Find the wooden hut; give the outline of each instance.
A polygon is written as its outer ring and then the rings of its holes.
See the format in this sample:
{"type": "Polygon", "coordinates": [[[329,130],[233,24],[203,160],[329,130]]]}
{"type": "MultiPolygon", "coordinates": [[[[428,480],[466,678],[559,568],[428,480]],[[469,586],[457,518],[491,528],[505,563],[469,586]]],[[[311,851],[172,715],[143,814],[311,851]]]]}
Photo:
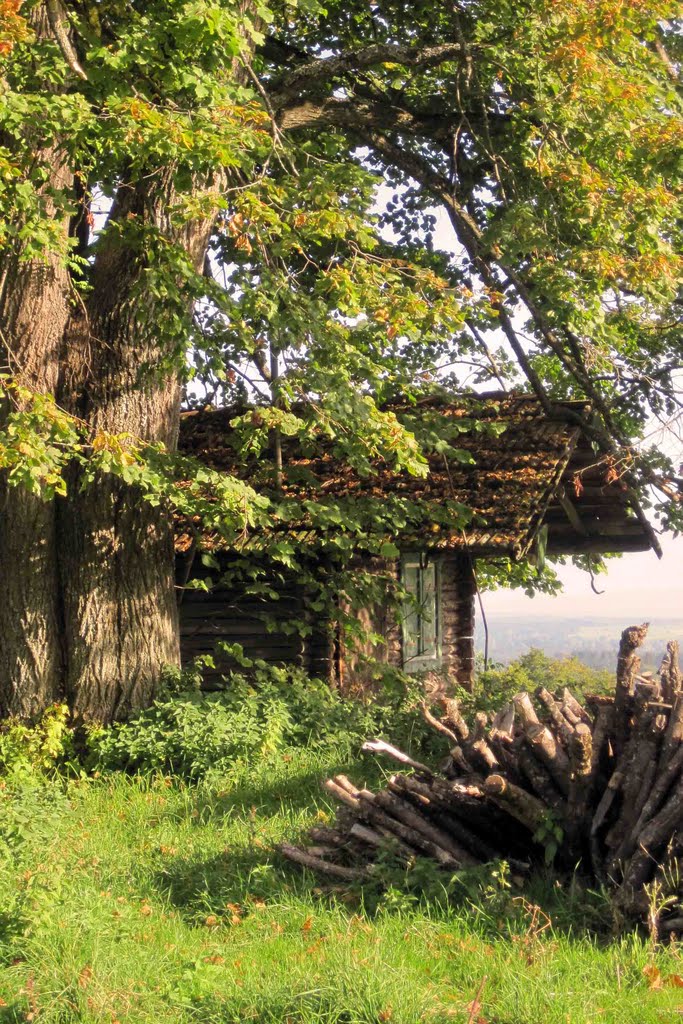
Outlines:
{"type": "MultiPolygon", "coordinates": [[[[453,449],[427,449],[429,472],[424,479],[378,464],[363,477],[338,460],[330,446],[307,453],[291,445],[285,450],[284,495],[313,494],[320,500],[341,499],[352,502],[380,494],[420,504],[421,521],[390,536],[399,554],[385,559],[359,551],[356,563],[399,580],[413,599],[399,610],[392,601],[375,600],[355,613],[368,629],[382,640],[351,651],[313,600],[309,587],[294,580],[277,586],[277,601],[265,601],[254,588],[219,581],[210,591],[183,589],[180,607],[182,660],[212,652],[217,640],[242,646],[245,656],[279,664],[296,664],[336,685],[347,686],[364,678],[364,653],[410,672],[433,672],[469,687],[472,678],[477,563],[483,559],[499,560],[504,565],[543,551],[548,555],[659,550],[656,537],[624,478],[623,467],[595,451],[586,429],[591,409],[585,402],[556,402],[548,412],[532,396],[497,393],[483,396],[429,398],[409,409],[411,416],[437,417],[454,435],[453,449]],[[464,528],[461,514],[463,507],[472,511],[464,528]],[[292,623],[307,623],[302,634],[292,623]]],[[[231,443],[233,410],[187,412],[181,422],[180,447],[213,467],[239,476],[262,488],[272,487],[272,467],[258,460],[246,465],[231,443]]],[[[210,549],[212,563],[225,573],[245,552],[222,547],[211,538],[179,529],[177,536],[179,585],[209,572],[198,555],[210,549]]],[[[310,536],[312,558],[326,556],[310,536]]],[[[216,682],[225,666],[219,663],[208,680],[216,682]]]]}

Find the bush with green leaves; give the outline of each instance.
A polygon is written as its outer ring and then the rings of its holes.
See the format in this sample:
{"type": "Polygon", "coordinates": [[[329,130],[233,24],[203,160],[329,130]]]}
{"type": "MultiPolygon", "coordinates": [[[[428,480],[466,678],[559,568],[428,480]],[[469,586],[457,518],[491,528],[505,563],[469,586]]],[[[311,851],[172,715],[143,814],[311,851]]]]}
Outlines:
{"type": "Polygon", "coordinates": [[[50,772],[61,769],[75,757],[74,731],[70,723],[70,715],[68,706],[56,703],[48,707],[37,722],[32,725],[13,719],[8,719],[0,725],[0,775],[18,771],[38,769],[44,772],[50,772]]]}
{"type": "Polygon", "coordinates": [[[399,679],[367,700],[347,700],[319,679],[310,679],[303,670],[271,667],[257,669],[249,675],[231,674],[226,690],[215,693],[188,691],[161,695],[152,706],[125,723],[91,731],[88,739],[90,768],[101,771],[122,770],[133,772],[158,771],[197,780],[210,772],[226,772],[293,747],[324,747],[338,750],[341,757],[356,750],[370,736],[383,736],[410,744],[412,750],[427,750],[432,742],[431,731],[425,727],[416,711],[420,695],[417,685],[399,679]]]}
{"type": "MultiPolygon", "coordinates": [[[[445,753],[443,740],[423,722],[418,706],[425,696],[420,679],[397,672],[387,673],[381,685],[370,694],[347,700],[322,680],[310,678],[302,669],[254,664],[248,671],[231,673],[220,693],[201,693],[196,666],[167,681],[167,686],[150,708],[136,713],[129,721],[109,727],[92,727],[84,737],[70,724],[68,709],[62,705],[51,706],[33,727],[9,719],[0,729],[0,775],[29,770],[41,773],[96,771],[159,772],[197,780],[213,772],[226,774],[294,747],[322,748],[338,752],[340,759],[356,753],[366,738],[382,737],[418,756],[436,759],[445,753]]],[[[473,693],[462,690],[457,693],[467,716],[479,710],[494,711],[520,690],[532,691],[541,684],[553,690],[568,684],[576,694],[607,689],[610,681],[609,673],[588,668],[575,659],[553,660],[535,649],[508,666],[481,673],[473,693]]]]}
{"type": "Polygon", "coordinates": [[[584,664],[577,657],[551,658],[539,649],[534,648],[505,666],[497,666],[479,672],[472,693],[461,689],[456,693],[466,715],[479,711],[496,711],[516,694],[523,690],[533,694],[541,685],[552,692],[567,686],[578,699],[589,693],[609,693],[613,688],[613,675],[609,670],[593,668],[584,664]]]}

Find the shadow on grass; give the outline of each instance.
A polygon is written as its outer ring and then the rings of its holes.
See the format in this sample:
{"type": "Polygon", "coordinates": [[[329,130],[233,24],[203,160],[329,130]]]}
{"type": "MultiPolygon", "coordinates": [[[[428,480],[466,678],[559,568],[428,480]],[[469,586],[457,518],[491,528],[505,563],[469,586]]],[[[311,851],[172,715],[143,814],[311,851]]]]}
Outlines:
{"type": "MultiPolygon", "coordinates": [[[[175,856],[152,878],[155,888],[165,893],[175,908],[185,917],[195,921],[209,913],[223,913],[227,904],[242,904],[255,899],[276,902],[325,898],[336,899],[340,887],[331,887],[309,872],[296,868],[276,850],[278,841],[298,842],[302,835],[294,820],[305,813],[304,835],[310,825],[310,815],[315,813],[316,805],[329,809],[329,801],[321,788],[322,773],[319,767],[266,781],[262,784],[250,783],[212,790],[198,788],[195,792],[192,806],[182,813],[206,828],[213,823],[233,824],[241,830],[238,840],[213,857],[202,859],[175,856]],[[279,819],[277,835],[273,836],[273,819],[279,819]]],[[[351,770],[347,759],[327,769],[324,777],[351,770]]],[[[359,894],[351,892],[346,898],[355,910],[362,900],[359,894]]]]}
{"type": "Polygon", "coordinates": [[[372,785],[380,783],[385,774],[371,758],[360,761],[342,757],[335,763],[298,770],[296,762],[291,758],[292,772],[277,774],[289,765],[287,753],[283,753],[280,761],[273,759],[273,776],[267,779],[234,784],[228,778],[224,789],[217,784],[212,790],[199,787],[195,792],[195,808],[200,820],[206,820],[207,813],[218,816],[230,814],[236,811],[266,810],[274,814],[279,813],[284,803],[294,810],[306,811],[319,802],[329,805],[329,799],[322,788],[323,781],[339,773],[351,774],[357,782],[372,785]]]}
{"type": "Polygon", "coordinates": [[[19,1022],[24,1022],[28,1020],[27,1013],[28,1012],[26,1003],[16,1002],[10,1005],[0,1007],[0,1024],[19,1024],[19,1022]]]}
{"type": "MultiPolygon", "coordinates": [[[[320,790],[320,769],[274,779],[264,785],[250,783],[223,791],[196,791],[193,816],[205,826],[214,821],[233,820],[244,831],[239,841],[216,856],[204,859],[177,856],[152,878],[156,889],[161,890],[184,918],[196,924],[210,914],[224,915],[229,904],[244,905],[256,899],[275,904],[322,901],[348,910],[349,914],[362,910],[370,918],[381,907],[383,913],[413,911],[446,921],[455,917],[466,919],[484,939],[501,936],[501,919],[510,935],[541,928],[549,920],[554,934],[590,939],[601,944],[613,939],[612,917],[606,895],[586,888],[578,874],[568,874],[562,879],[546,871],[537,871],[520,886],[511,883],[509,875],[494,863],[455,874],[440,869],[430,860],[418,857],[408,869],[388,859],[378,867],[375,880],[347,888],[292,865],[275,848],[280,840],[296,843],[302,838],[295,822],[286,820],[280,836],[263,841],[259,834],[267,823],[284,812],[311,811],[318,802],[327,804],[320,790]],[[392,891],[389,900],[383,897],[387,890],[392,891]]],[[[347,761],[327,773],[351,770],[347,761]]]]}
{"type": "Polygon", "coordinates": [[[231,917],[231,906],[243,906],[256,900],[277,903],[314,899],[321,893],[320,882],[310,874],[298,871],[274,850],[244,846],[226,849],[223,854],[203,860],[192,860],[178,857],[155,875],[153,879],[156,890],[164,893],[176,910],[185,918],[194,923],[201,922],[208,914],[231,917]]]}
{"type": "MultiPolygon", "coordinates": [[[[197,1024],[242,1024],[246,1021],[252,1021],[258,1024],[348,1024],[382,1024],[392,1018],[392,1008],[365,1004],[377,1001],[361,996],[347,997],[341,992],[319,993],[311,992],[296,996],[284,993],[279,997],[253,1000],[233,1000],[223,1003],[219,1000],[202,1001],[193,1007],[191,1020],[197,1024]]],[[[444,1010],[443,1014],[431,1013],[428,1018],[431,1024],[453,1024],[453,1010],[444,1010]]],[[[516,1024],[511,1018],[487,1017],[486,1024],[516,1024]]]]}

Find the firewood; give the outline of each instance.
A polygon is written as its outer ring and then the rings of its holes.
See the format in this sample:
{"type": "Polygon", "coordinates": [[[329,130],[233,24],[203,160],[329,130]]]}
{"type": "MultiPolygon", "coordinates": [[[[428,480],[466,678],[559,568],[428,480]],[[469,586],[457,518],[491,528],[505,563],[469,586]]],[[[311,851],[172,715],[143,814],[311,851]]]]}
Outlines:
{"type": "Polygon", "coordinates": [[[359,880],[368,877],[367,869],[351,868],[326,861],[305,852],[296,847],[286,843],[280,843],[279,848],[280,852],[287,858],[316,872],[348,880],[359,880]]]}
{"type": "Polygon", "coordinates": [[[458,703],[455,699],[447,697],[443,697],[440,702],[443,712],[441,721],[446,726],[453,730],[461,742],[469,739],[469,727],[460,712],[458,703]]]}
{"type": "Polygon", "coordinates": [[[560,705],[560,711],[566,724],[572,729],[582,721],[581,717],[575,713],[575,711],[571,708],[569,704],[563,701],[560,705]]]}
{"type": "Polygon", "coordinates": [[[611,857],[608,868],[611,874],[616,874],[632,829],[638,817],[640,809],[638,805],[643,778],[647,777],[651,768],[656,768],[661,735],[657,727],[658,717],[646,704],[644,696],[639,694],[636,699],[637,716],[624,752],[622,770],[624,777],[622,788],[622,805],[618,817],[606,837],[606,843],[611,857]]]}
{"type": "Polygon", "coordinates": [[[647,705],[652,706],[663,703],[661,687],[658,681],[641,675],[634,678],[634,693],[644,698],[647,705]]]}
{"type": "Polygon", "coordinates": [[[359,801],[340,786],[332,780],[326,780],[323,785],[326,790],[337,799],[355,810],[359,808],[359,801]]]}
{"type": "Polygon", "coordinates": [[[594,786],[600,770],[603,753],[609,758],[611,752],[609,745],[609,737],[611,733],[613,724],[613,706],[600,706],[597,711],[592,733],[592,745],[590,779],[590,785],[594,786]]]}
{"type": "Polygon", "coordinates": [[[389,778],[388,783],[388,787],[392,792],[396,792],[402,795],[409,793],[413,800],[424,806],[432,805],[435,801],[435,796],[434,789],[425,783],[421,783],[416,778],[398,775],[394,775],[389,778]]]}
{"type": "Polygon", "coordinates": [[[579,703],[569,689],[566,687],[562,690],[563,696],[563,704],[581,721],[585,724],[591,727],[593,723],[591,717],[584,707],[579,703]]]}
{"type": "Polygon", "coordinates": [[[389,789],[422,803],[431,819],[437,819],[440,827],[454,836],[457,841],[482,862],[497,859],[504,855],[502,850],[495,847],[479,836],[466,824],[446,809],[445,794],[435,794],[433,788],[410,777],[398,775],[389,779],[389,789]]]}
{"type": "Polygon", "coordinates": [[[681,744],[683,740],[683,693],[678,692],[675,696],[666,731],[663,740],[659,765],[661,770],[663,769],[681,744]]]}
{"type": "Polygon", "coordinates": [[[590,707],[600,708],[605,707],[610,707],[614,705],[615,701],[614,695],[600,694],[590,694],[585,697],[586,704],[590,707]]]}
{"type": "Polygon", "coordinates": [[[492,721],[489,733],[489,740],[495,740],[507,745],[512,743],[514,736],[514,728],[515,714],[514,705],[511,703],[504,706],[501,710],[497,712],[492,721]]]}
{"type": "Polygon", "coordinates": [[[366,741],[361,748],[363,752],[386,755],[400,763],[411,767],[427,776],[433,776],[433,771],[429,767],[411,758],[411,757],[390,744],[379,740],[366,741]]]}
{"type": "Polygon", "coordinates": [[[681,675],[679,665],[679,646],[678,641],[670,641],[667,645],[666,652],[659,669],[662,691],[662,696],[664,700],[673,703],[676,695],[681,689],[681,675]]]}
{"type": "Polygon", "coordinates": [[[450,784],[444,780],[434,779],[424,783],[414,776],[394,775],[388,781],[389,788],[394,791],[413,795],[424,805],[428,804],[449,809],[453,813],[457,813],[465,819],[476,819],[487,815],[483,790],[477,785],[463,785],[459,783],[450,784]]]}
{"type": "Polygon", "coordinates": [[[462,748],[459,745],[452,748],[450,752],[450,755],[454,763],[460,770],[463,774],[470,774],[474,772],[474,768],[467,759],[462,748]]]}
{"type": "Polygon", "coordinates": [[[557,739],[548,727],[540,724],[528,726],[525,730],[526,739],[534,754],[546,767],[561,792],[566,796],[569,791],[569,763],[568,758],[557,739]]]}
{"type": "Polygon", "coordinates": [[[629,627],[622,632],[617,659],[616,688],[615,694],[614,741],[615,750],[618,756],[622,753],[628,730],[629,698],[633,691],[633,682],[640,666],[640,659],[636,653],[637,648],[644,642],[650,623],[645,623],[640,626],[629,627]]]}
{"type": "Polygon", "coordinates": [[[519,751],[517,759],[520,771],[531,787],[535,795],[551,808],[558,808],[562,803],[562,795],[556,787],[549,773],[528,748],[523,748],[519,751]]]}
{"type": "MultiPolygon", "coordinates": [[[[645,764],[642,757],[657,758],[657,746],[652,743],[651,731],[655,716],[651,710],[647,708],[648,695],[638,691],[633,702],[633,722],[618,764],[617,769],[622,777],[620,788],[621,796],[621,806],[619,812],[606,835],[605,840],[611,858],[634,822],[633,814],[645,764]]],[[[610,870],[615,868],[612,862],[610,870]]]]}
{"type": "Polygon", "coordinates": [[[656,854],[664,846],[668,839],[683,823],[683,779],[679,778],[678,782],[664,805],[645,827],[638,838],[638,846],[625,869],[620,892],[622,905],[627,904],[648,879],[656,862],[656,854]]]}
{"type": "Polygon", "coordinates": [[[377,801],[377,795],[362,791],[361,796],[361,802],[365,814],[371,823],[383,826],[409,846],[426,854],[442,866],[453,869],[457,868],[458,863],[451,853],[428,838],[420,831],[408,825],[381,807],[377,801]]]}
{"type": "Polygon", "coordinates": [[[445,724],[431,713],[426,703],[422,702],[421,707],[422,714],[426,722],[437,731],[444,735],[456,746],[459,742],[459,738],[456,732],[445,724]]]}
{"type": "Polygon", "coordinates": [[[483,773],[487,773],[499,767],[499,762],[495,754],[485,739],[481,738],[469,743],[468,748],[469,761],[471,761],[475,767],[480,769],[483,773]]]}
{"type": "Polygon", "coordinates": [[[547,814],[549,808],[540,800],[521,788],[509,782],[500,775],[491,775],[484,781],[484,791],[492,800],[507,811],[529,830],[535,832],[547,814]]]}
{"type": "Polygon", "coordinates": [[[612,774],[609,780],[594,814],[591,825],[591,835],[596,835],[598,831],[603,825],[614,802],[616,795],[621,788],[623,781],[623,772],[619,770],[615,770],[612,774]]]}
{"type": "Polygon", "coordinates": [[[304,852],[311,856],[324,858],[336,854],[338,851],[336,847],[331,845],[311,845],[303,848],[303,852],[304,852]]]}
{"type": "Polygon", "coordinates": [[[582,722],[576,726],[569,745],[569,751],[571,770],[570,784],[567,805],[567,821],[576,829],[586,814],[592,777],[592,734],[588,725],[582,722]]]}
{"type": "Polygon", "coordinates": [[[404,856],[412,856],[413,852],[408,846],[403,843],[395,836],[391,836],[391,840],[387,838],[386,829],[381,832],[370,828],[355,821],[348,832],[351,837],[376,848],[386,848],[390,842],[395,847],[396,851],[404,856]]]}
{"type": "Polygon", "coordinates": [[[332,781],[338,786],[342,788],[354,798],[358,799],[360,791],[359,791],[358,787],[354,786],[348,778],[348,777],[342,774],[335,775],[332,781]]]}
{"type": "Polygon", "coordinates": [[[658,812],[670,789],[680,774],[683,764],[683,745],[682,745],[656,780],[634,826],[626,849],[622,852],[622,856],[627,857],[631,855],[637,846],[638,839],[648,821],[658,812]]]}
{"type": "Polygon", "coordinates": [[[347,839],[340,830],[324,827],[312,828],[309,834],[314,841],[325,845],[343,846],[347,839]]]}
{"type": "Polygon", "coordinates": [[[450,836],[442,830],[434,826],[415,808],[395,794],[382,791],[375,795],[376,803],[386,812],[423,836],[437,847],[449,853],[460,866],[473,865],[477,861],[459,844],[450,836]]]}
{"type": "Polygon", "coordinates": [[[568,749],[571,742],[574,730],[562,713],[561,706],[552,695],[545,687],[541,686],[536,691],[536,695],[547,710],[552,722],[553,726],[565,748],[568,749]]]}
{"type": "Polygon", "coordinates": [[[517,784],[523,784],[523,778],[520,770],[519,755],[519,751],[513,749],[508,741],[500,739],[500,735],[496,731],[495,735],[489,734],[489,739],[488,744],[498,764],[500,773],[505,775],[511,781],[517,784]]]}
{"type": "Polygon", "coordinates": [[[555,855],[557,864],[566,868],[580,862],[582,872],[612,889],[617,909],[630,920],[646,919],[652,906],[645,885],[658,885],[669,898],[652,924],[663,936],[683,928],[683,892],[669,894],[668,888],[683,866],[683,774],[683,689],[676,645],[669,645],[657,682],[650,673],[640,674],[637,650],[647,631],[644,625],[623,630],[620,646],[615,698],[592,696],[585,699],[590,712],[565,688],[554,696],[547,687],[537,690],[541,718],[528,693],[521,693],[491,718],[479,712],[470,732],[454,700],[442,699],[442,719],[423,707],[425,721],[452,744],[451,755],[441,769],[432,768],[384,741],[367,741],[363,750],[387,756],[413,772],[393,775],[377,794],[358,787],[344,774],[327,781],[324,788],[342,804],[335,828],[313,830],[311,849],[292,847],[298,862],[324,874],[335,867],[339,878],[357,877],[389,839],[404,858],[423,856],[451,872],[503,856],[520,874],[542,854],[534,836],[548,820],[562,828],[564,839],[555,855]]]}
{"type": "Polygon", "coordinates": [[[470,735],[468,746],[485,738],[488,722],[488,715],[483,712],[476,712],[474,720],[474,727],[470,735]]]}
{"type": "Polygon", "coordinates": [[[541,725],[528,693],[522,692],[517,694],[513,698],[513,705],[517,716],[524,731],[529,726],[541,725]]]}

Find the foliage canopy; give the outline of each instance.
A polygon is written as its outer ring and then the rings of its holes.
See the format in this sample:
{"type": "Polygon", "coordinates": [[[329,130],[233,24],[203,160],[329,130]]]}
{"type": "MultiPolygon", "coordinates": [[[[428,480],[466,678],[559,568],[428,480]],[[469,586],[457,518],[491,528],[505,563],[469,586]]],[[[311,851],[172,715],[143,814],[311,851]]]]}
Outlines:
{"type": "MultiPolygon", "coordinates": [[[[465,4],[436,13],[431,5],[357,4],[112,3],[46,4],[52,32],[36,32],[37,3],[3,3],[0,241],[28,261],[56,253],[69,264],[76,296],[92,287],[93,254],[106,245],[129,245],[144,266],[133,288],[138,330],[161,338],[155,366],[193,376],[225,401],[274,395],[286,431],[306,428],[286,408],[303,396],[318,430],[333,431],[356,459],[379,452],[418,472],[420,457],[406,435],[361,392],[382,398],[439,379],[459,387],[490,379],[527,385],[542,396],[587,395],[599,416],[591,427],[597,445],[617,459],[619,471],[664,485],[659,494],[671,517],[669,468],[655,451],[633,452],[653,414],[666,418],[678,412],[675,377],[680,361],[680,216],[677,189],[682,136],[674,4],[617,1],[511,5],[499,0],[465,4]],[[117,217],[116,191],[147,178],[149,192],[167,192],[168,203],[162,223],[141,211],[117,217]],[[185,227],[203,216],[213,220],[210,250],[202,267],[191,266],[182,238],[185,227]],[[440,250],[434,232],[437,205],[446,209],[460,249],[456,256],[440,250]],[[51,156],[58,148],[74,171],[65,188],[54,188],[51,156]],[[396,194],[377,205],[379,174],[396,194]],[[280,361],[278,382],[270,381],[270,353],[280,361]],[[60,211],[72,218],[71,234],[61,231],[60,211]],[[110,213],[93,235],[95,211],[110,213]]],[[[3,462],[28,472],[37,487],[54,488],[60,467],[20,451],[37,426],[30,422],[3,439],[3,462]]],[[[117,439],[99,437],[94,446],[116,462],[117,439]]],[[[56,418],[37,410],[49,434],[56,418]]]]}
{"type": "MultiPolygon", "coordinates": [[[[675,530],[682,524],[676,468],[647,438],[654,422],[678,418],[681,359],[680,155],[683,136],[680,84],[681,32],[671,0],[468,1],[438,9],[428,3],[228,0],[111,0],[0,0],[0,298],[4,348],[0,400],[0,468],[46,502],[82,502],[64,529],[72,541],[76,522],[92,537],[106,528],[107,500],[94,498],[101,480],[117,495],[115,480],[154,503],[205,517],[231,537],[282,517],[282,503],[172,455],[182,380],[187,399],[263,406],[260,422],[245,419],[244,445],[275,448],[280,434],[327,437],[361,471],[380,458],[412,474],[426,472],[419,439],[384,406],[398,392],[409,400],[430,388],[521,387],[534,393],[546,409],[551,398],[587,397],[594,413],[583,425],[610,480],[620,476],[675,530]],[[453,234],[448,246],[437,226],[439,216],[453,234]]],[[[81,578],[78,542],[62,575],[81,578]]]]}

